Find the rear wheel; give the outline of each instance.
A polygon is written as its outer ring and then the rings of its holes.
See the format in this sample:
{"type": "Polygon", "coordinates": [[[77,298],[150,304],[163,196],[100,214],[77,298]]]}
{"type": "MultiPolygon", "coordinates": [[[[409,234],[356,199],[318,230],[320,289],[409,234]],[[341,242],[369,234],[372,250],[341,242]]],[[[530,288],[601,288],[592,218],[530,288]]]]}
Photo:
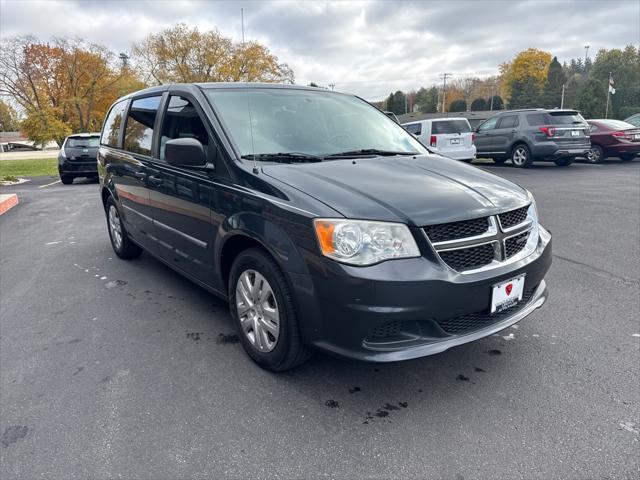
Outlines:
{"type": "Polygon", "coordinates": [[[286,371],[306,361],[311,355],[310,350],[302,343],[298,326],[298,319],[291,290],[282,272],[273,259],[260,249],[252,248],[241,252],[234,262],[230,273],[229,290],[229,302],[231,315],[237,326],[241,342],[247,354],[261,367],[273,371],[286,371]]]}
{"type": "Polygon", "coordinates": [[[513,147],[511,154],[511,160],[514,166],[521,168],[527,168],[533,163],[533,159],[530,152],[528,147],[524,144],[518,144],[513,147]]]}
{"type": "Polygon", "coordinates": [[[571,165],[574,162],[575,158],[573,157],[560,157],[562,158],[555,159],[554,162],[557,166],[564,167],[571,165]]]}
{"type": "Polygon", "coordinates": [[[636,156],[636,154],[624,154],[620,156],[621,160],[627,162],[633,160],[636,156]]]}
{"type": "Polygon", "coordinates": [[[113,250],[121,259],[129,259],[138,257],[142,253],[142,249],[128,238],[126,231],[119,212],[113,197],[108,197],[106,204],[107,224],[113,250]]]}
{"type": "Polygon", "coordinates": [[[73,176],[65,175],[61,175],[60,177],[61,181],[64,185],[68,185],[73,183],[74,178],[73,176]]]}
{"type": "Polygon", "coordinates": [[[604,158],[603,150],[600,146],[592,144],[590,149],[587,154],[586,159],[588,163],[596,164],[602,162],[604,158]]]}

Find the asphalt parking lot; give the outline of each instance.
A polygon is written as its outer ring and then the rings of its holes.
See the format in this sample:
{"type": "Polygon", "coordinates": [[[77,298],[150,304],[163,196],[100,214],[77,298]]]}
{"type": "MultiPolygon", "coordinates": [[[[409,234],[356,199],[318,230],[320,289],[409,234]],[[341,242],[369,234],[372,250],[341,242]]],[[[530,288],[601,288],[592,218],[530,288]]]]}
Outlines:
{"type": "Polygon", "coordinates": [[[536,195],[542,223],[554,233],[554,264],[547,279],[552,297],[546,306],[506,332],[434,356],[404,363],[377,365],[349,362],[321,355],[295,370],[278,376],[255,367],[235,341],[226,305],[145,254],[133,262],[120,261],[111,250],[96,183],[44,186],[53,179],[42,179],[2,190],[19,194],[21,203],[0,218],[0,449],[2,478],[387,478],[565,478],[637,479],[640,472],[640,166],[639,160],[632,163],[576,164],[564,169],[547,164],[526,170],[494,166],[484,168],[522,184],[536,195]]]}

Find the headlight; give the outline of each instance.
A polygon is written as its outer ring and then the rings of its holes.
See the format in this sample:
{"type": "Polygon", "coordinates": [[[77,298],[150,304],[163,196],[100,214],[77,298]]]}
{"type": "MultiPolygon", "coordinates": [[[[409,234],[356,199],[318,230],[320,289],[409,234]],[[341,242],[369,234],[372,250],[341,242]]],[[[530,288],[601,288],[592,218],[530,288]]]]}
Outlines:
{"type": "Polygon", "coordinates": [[[360,266],[369,265],[390,259],[416,257],[420,256],[419,250],[411,233],[406,225],[396,223],[338,219],[314,219],[314,227],[323,255],[340,262],[360,266]]]}

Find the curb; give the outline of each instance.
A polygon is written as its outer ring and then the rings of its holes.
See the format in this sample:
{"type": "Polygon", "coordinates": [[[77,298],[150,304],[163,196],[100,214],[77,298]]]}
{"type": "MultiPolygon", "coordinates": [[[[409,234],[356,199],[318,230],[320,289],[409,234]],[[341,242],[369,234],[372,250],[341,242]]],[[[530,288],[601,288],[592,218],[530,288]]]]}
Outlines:
{"type": "Polygon", "coordinates": [[[13,207],[19,203],[18,198],[16,194],[0,194],[0,215],[5,213],[13,207]]]}

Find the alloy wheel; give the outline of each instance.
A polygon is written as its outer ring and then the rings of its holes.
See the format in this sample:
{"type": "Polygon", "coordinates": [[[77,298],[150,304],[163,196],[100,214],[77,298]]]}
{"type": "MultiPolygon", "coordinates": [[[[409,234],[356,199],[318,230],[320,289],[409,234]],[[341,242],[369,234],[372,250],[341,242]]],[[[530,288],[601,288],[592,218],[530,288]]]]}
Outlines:
{"type": "Polygon", "coordinates": [[[114,205],[110,205],[109,209],[108,220],[109,228],[111,235],[112,240],[116,249],[116,250],[120,250],[122,246],[122,229],[119,215],[117,210],[114,205]]]}
{"type": "Polygon", "coordinates": [[[257,350],[261,352],[269,352],[274,349],[279,338],[280,326],[280,317],[277,302],[271,286],[263,275],[254,270],[248,269],[239,276],[236,287],[236,309],[243,333],[257,350]]]}
{"type": "Polygon", "coordinates": [[[589,151],[587,155],[587,160],[591,163],[598,163],[601,159],[600,150],[597,148],[592,147],[589,151]]]}
{"type": "Polygon", "coordinates": [[[512,156],[512,160],[514,164],[518,166],[522,166],[527,160],[527,150],[522,146],[518,146],[514,151],[512,156]]]}

